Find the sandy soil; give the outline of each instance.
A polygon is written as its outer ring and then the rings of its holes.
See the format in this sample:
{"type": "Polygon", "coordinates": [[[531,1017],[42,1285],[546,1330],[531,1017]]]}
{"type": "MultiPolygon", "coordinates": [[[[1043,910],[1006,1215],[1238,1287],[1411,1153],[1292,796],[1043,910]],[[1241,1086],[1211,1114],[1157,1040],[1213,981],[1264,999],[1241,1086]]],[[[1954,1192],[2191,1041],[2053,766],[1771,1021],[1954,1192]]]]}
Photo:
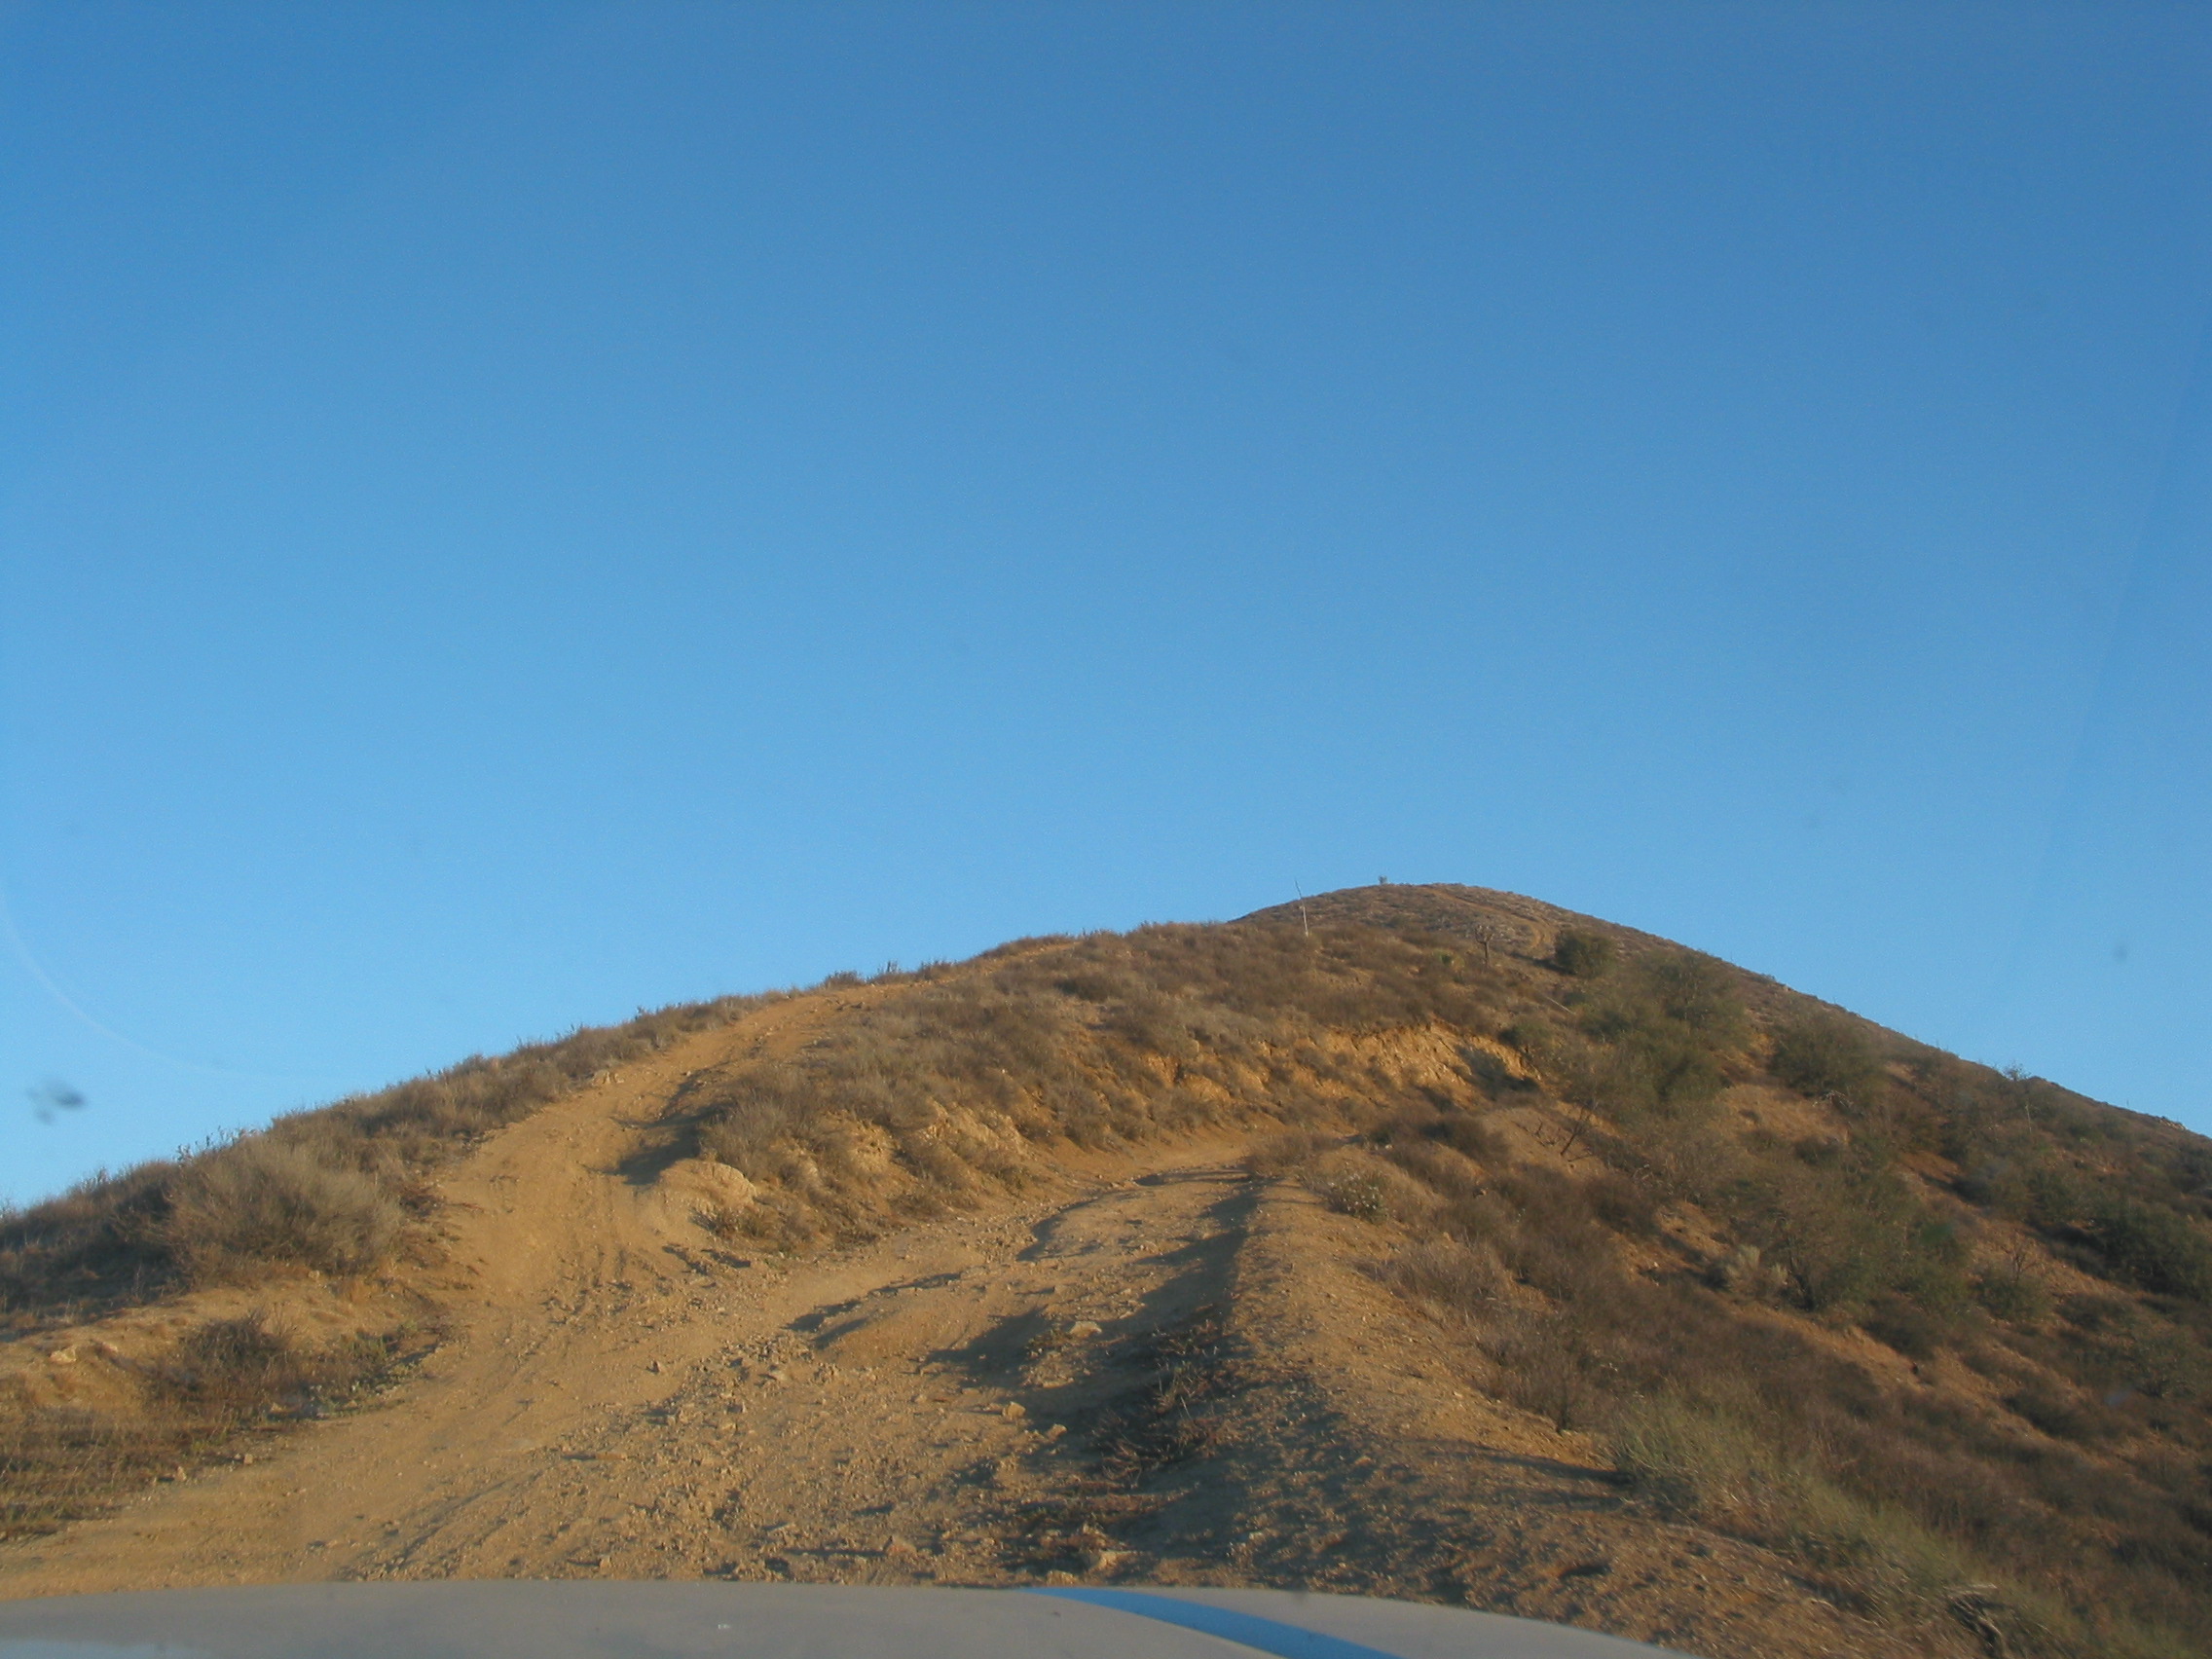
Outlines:
{"type": "Polygon", "coordinates": [[[1323,1209],[1301,1188],[1246,1175],[1238,1143],[1193,1141],[1149,1148],[1142,1161],[1070,1158],[1055,1182],[1002,1209],[917,1226],[870,1245],[791,1262],[746,1256],[696,1225],[719,1175],[678,1155],[685,1105],[715,1069],[792,1050],[867,990],[793,999],[672,1049],[488,1139],[445,1182],[450,1233],[438,1286],[450,1333],[381,1403],[258,1440],[253,1457],[158,1487],[114,1515],[0,1550],[0,1597],[170,1586],[331,1579],[614,1576],[987,1584],[1058,1580],[1301,1585],[1444,1600],[1589,1626],[1715,1656],[1968,1653],[1962,1635],[1938,1621],[1900,1632],[1824,1604],[1775,1557],[1645,1512],[1607,1479],[1594,1448],[1481,1392],[1460,1347],[1375,1282],[1376,1230],[1323,1209]]]}

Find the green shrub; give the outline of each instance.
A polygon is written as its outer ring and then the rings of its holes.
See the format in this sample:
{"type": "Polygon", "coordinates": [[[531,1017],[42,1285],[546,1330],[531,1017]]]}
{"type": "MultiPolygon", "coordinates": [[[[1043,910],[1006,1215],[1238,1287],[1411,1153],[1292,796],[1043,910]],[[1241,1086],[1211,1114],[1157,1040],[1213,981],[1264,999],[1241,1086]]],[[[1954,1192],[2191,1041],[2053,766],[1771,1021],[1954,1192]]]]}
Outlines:
{"type": "Polygon", "coordinates": [[[1673,950],[1651,956],[1639,965],[1640,987],[1671,1022],[1698,1035],[1716,1051],[1740,1045],[1748,1033],[1748,1017],[1738,990],[1735,971],[1715,958],[1694,951],[1673,950]]]}
{"type": "MultiPolygon", "coordinates": [[[[1945,1328],[1967,1302],[1966,1246],[1954,1228],[1928,1213],[1893,1170],[1865,1160],[1854,1146],[1833,1165],[1813,1169],[1792,1157],[1751,1167],[1713,1199],[1734,1230],[1761,1247],[1769,1264],[1785,1272],[1793,1300],[1809,1310],[1851,1316],[1886,1297],[1901,1298],[1945,1328]]],[[[1899,1318],[1891,1327],[1903,1332],[1906,1322],[1899,1318]]]]}
{"type": "Polygon", "coordinates": [[[2086,1264],[2107,1276],[2151,1292],[2201,1302],[2212,1301],[2212,1242],[2202,1227],[2164,1205],[2149,1203],[2114,1189],[2102,1179],[2078,1174],[2051,1158],[1996,1162],[1962,1183],[1963,1189],[2044,1233],[2089,1242],[2096,1253],[2086,1264]]]}
{"type": "Polygon", "coordinates": [[[1583,1005],[1576,1023],[1597,1046],[1596,1051],[1580,1051],[1553,1037],[1554,1070],[1569,1098],[1612,1112],[1647,1110],[1676,1114],[1710,1103],[1726,1081],[1724,1061],[1748,1035],[1748,1019],[1728,970],[1711,958],[1688,952],[1668,952],[1639,961],[1634,974],[1611,982],[1583,1005]]]}
{"type": "Polygon", "coordinates": [[[2107,1196],[2095,1200],[2092,1219],[2097,1248],[2116,1275],[2148,1291],[2200,1301],[2212,1300],[2212,1248],[2199,1229],[2170,1210],[2119,1196],[2107,1196]]]}
{"type": "Polygon", "coordinates": [[[2009,1267],[1987,1271],[1975,1278],[1972,1285],[1973,1298],[1990,1314],[2009,1323],[2026,1326],[2039,1324],[2050,1315],[2051,1298],[2041,1282],[2024,1272],[2009,1267]]]}
{"type": "Polygon", "coordinates": [[[1595,979],[1605,974],[1614,961],[1615,952],[1611,940],[1594,933],[1569,929],[1560,933],[1550,964],[1561,973],[1576,978],[1595,979]]]}
{"type": "Polygon", "coordinates": [[[1853,1023],[1834,1015],[1817,1013],[1784,1025],[1778,1032],[1768,1070],[1782,1083],[1812,1098],[1831,1094],[1862,1097],[1879,1078],[1878,1060],[1862,1033],[1853,1023]]]}

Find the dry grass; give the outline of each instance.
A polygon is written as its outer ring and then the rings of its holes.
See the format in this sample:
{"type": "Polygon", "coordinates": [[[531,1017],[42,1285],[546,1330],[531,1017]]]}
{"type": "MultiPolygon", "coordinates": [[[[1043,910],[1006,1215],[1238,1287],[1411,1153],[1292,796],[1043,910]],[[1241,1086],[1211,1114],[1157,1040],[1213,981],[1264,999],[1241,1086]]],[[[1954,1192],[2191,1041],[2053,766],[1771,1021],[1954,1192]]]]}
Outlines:
{"type": "Polygon", "coordinates": [[[1458,1323],[1481,1320],[1498,1311],[1505,1299],[1510,1278],[1493,1251],[1486,1245],[1471,1245],[1458,1238],[1448,1235],[1419,1239],[1390,1260],[1383,1276],[1396,1290],[1447,1321],[1458,1323]]]}
{"type": "MultiPolygon", "coordinates": [[[[472,1058],[435,1076],[280,1119],[268,1128],[184,1158],[102,1177],[27,1210],[0,1214],[0,1324],[19,1339],[213,1282],[251,1286],[282,1273],[357,1277],[382,1267],[431,1204],[424,1176],[487,1131],[524,1117],[607,1070],[743,1013],[756,999],[730,999],[642,1015],[619,1027],[580,1032],[497,1059],[472,1058]]],[[[375,1379],[411,1337],[407,1326],[338,1348],[306,1349],[259,1318],[203,1325],[162,1363],[138,1373],[127,1406],[95,1412],[35,1404],[27,1394],[0,1394],[0,1536],[41,1530],[100,1509],[156,1476],[175,1477],[222,1449],[248,1424],[276,1424],[347,1395],[375,1379]]]]}
{"type": "MultiPolygon", "coordinates": [[[[1555,1424],[1601,1434],[1644,1500],[1787,1552],[1833,1600],[1960,1620],[1995,1651],[2062,1654],[2205,1651],[2212,1630],[2212,1142],[2040,1083],[1965,1065],[1706,957],[1585,918],[1446,888],[1340,894],[1247,923],[1016,941],[961,966],[890,976],[793,1059],[736,1067],[694,1100],[697,1150],[741,1171],[758,1196],[719,1218],[725,1231],[786,1250],[861,1237],[1052,1177],[1057,1148],[1124,1148],[1196,1131],[1243,1133],[1255,1172],[1295,1177],[1374,1228],[1385,1280],[1462,1342],[1470,1371],[1555,1424]],[[1787,1134],[1736,1109],[1745,1089],[1762,1100],[1792,1090],[1787,1134]]],[[[438,1156],[726,1004],[491,1060],[276,1126],[259,1141],[119,1177],[0,1224],[0,1291],[22,1317],[267,1264],[343,1273],[376,1260],[438,1156]]],[[[1163,1435],[1212,1420],[1203,1401],[1180,1400],[1126,1424],[1131,1467],[1180,1455],[1163,1435]]]]}
{"type": "Polygon", "coordinates": [[[620,1026],[586,1030],[496,1058],[471,1058],[436,1075],[278,1119],[269,1128],[187,1157],[101,1177],[25,1210],[0,1213],[0,1328],[29,1330],[69,1323],[202,1281],[249,1281],[272,1271],[304,1270],[344,1276],[371,1270],[399,1240],[407,1215],[428,1207],[423,1175],[486,1132],[530,1114],[608,1068],[654,1051],[682,1035],[728,1021],[760,999],[731,999],[645,1014],[620,1026]]]}
{"type": "Polygon", "coordinates": [[[2212,1173],[2184,1136],[2042,1088],[2022,1106],[2018,1084],[1885,1037],[1706,957],[1625,937],[1598,974],[1565,975],[1542,946],[1474,949],[1435,928],[1366,928],[1339,913],[1309,936],[1294,925],[1144,930],[1126,937],[1026,941],[873,1007],[797,1061],[733,1078],[704,1124],[702,1144],[760,1186],[747,1225],[787,1247],[872,1233],[1035,1177],[1055,1144],[1128,1145],[1186,1130],[1236,1126],[1252,1136],[1251,1168],[1301,1178],[1329,1204],[1406,1240],[1383,1273],[1412,1303],[1456,1330],[1498,1392],[1562,1427],[1597,1430],[1650,1495],[1791,1555],[1836,1598],[1874,1609],[1953,1608],[1970,1584],[1973,1617],[2021,1651],[2145,1651],[2211,1637],[2212,1435],[2192,1380],[2212,1375],[2212,1313],[2188,1296],[2204,1229],[2193,1195],[2212,1173]],[[1856,1328],[1923,1367],[2001,1353],[2056,1391],[2011,1386],[1994,1411],[1954,1389],[1901,1389],[1833,1339],[1856,1328]],[[1978,1255],[1983,1231],[2008,1217],[2027,1225],[2044,1254],[2113,1282],[2113,1303],[2062,1312],[1978,1255]],[[1744,1126],[1723,1102],[1742,1084],[1794,1088],[1830,1127],[1801,1141],[1744,1126]],[[1980,1188],[1930,1179],[1931,1160],[1970,1144],[2007,1163],[1980,1188]],[[1518,1157],[1493,1114],[1540,1112],[1548,1160],[1518,1157]],[[1691,1210],[1721,1237],[1710,1256],[1677,1242],[1665,1220],[1691,1210]],[[1540,1084],[1501,1070],[1489,1045],[1503,1034],[1540,1084]],[[1448,1079],[1412,1061],[1457,1049],[1448,1079]]]}
{"type": "Polygon", "coordinates": [[[1211,1454],[1223,1443],[1229,1427],[1220,1403],[1238,1386],[1222,1325],[1209,1309],[1156,1336],[1137,1359],[1148,1375],[1127,1403],[1106,1411],[1088,1435],[1099,1460],[1100,1474],[1111,1488],[1132,1492],[1162,1470],[1211,1454]]]}
{"type": "Polygon", "coordinates": [[[898,997],[851,1014],[798,1060],[746,1069],[711,1101],[698,1130],[700,1152],[739,1169],[762,1194],[732,1225],[781,1248],[871,1236],[890,1227],[1024,1185],[1049,1167],[1051,1146],[1126,1147],[1166,1135],[1229,1127],[1276,1132],[1282,1158],[1304,1158],[1332,1128],[1422,1099],[1419,1087],[1392,1068],[1384,1040],[1433,1027],[1493,1030],[1504,981],[1469,952],[1367,928],[1335,928],[1300,936],[1264,928],[1148,927],[1126,936],[1023,941],[987,954],[960,973],[915,979],[898,997]]]}
{"type": "MultiPolygon", "coordinates": [[[[747,1225],[785,1247],[859,1236],[1033,1179],[1057,1142],[1122,1146],[1196,1128],[1241,1127],[1255,1172],[1299,1176],[1332,1207],[1407,1238],[1383,1272],[1408,1300],[1456,1329],[1500,1394],[1565,1426],[1612,1436],[1625,1470],[1661,1494],[1653,1401],[1670,1401],[1679,1472],[1734,1447],[1687,1501],[1704,1520],[1788,1552],[1837,1597],[1872,1608],[1936,1605],[1972,1584],[1974,1615],[2021,1649],[2120,1651],[2207,1636],[2206,1420],[2179,1396],[2208,1366],[2203,1310],[2178,1301],[2201,1229],[2124,1119],[2049,1092],[2008,1120],[2005,1080],[1951,1064],[1697,955],[1628,939],[1597,974],[1565,975],[1539,950],[1472,949],[1433,929],[1375,929],[1339,917],[1321,927],[1158,928],[1120,938],[1026,941],[870,1009],[797,1061],[733,1079],[704,1125],[702,1144],[760,1186],[747,1225]],[[2011,1182],[1984,1209],[2042,1225],[2045,1246],[2136,1293],[2098,1348],[2081,1326],[2038,1339],[1989,1309],[2030,1319],[2038,1301],[1975,1267],[1975,1209],[1913,1170],[1970,1131],[2011,1155],[2063,1164],[2080,1187],[2011,1182]],[[1924,1365],[1988,1344],[2070,1378],[2068,1400],[2159,1382],[2157,1421],[2103,1431],[2093,1460],[2065,1442],[2094,1419],[2013,1389],[2023,1408],[1993,1417],[1945,1392],[1900,1393],[1824,1335],[1855,1327],[1924,1365]],[[1744,1128],[1723,1112],[1723,1091],[1750,1082],[1812,1091],[1834,1130],[1800,1144],[1744,1128]],[[1551,1161],[1518,1161],[1489,1117],[1536,1105],[1550,1110],[1551,1161]],[[1724,1249],[1708,1260],[1673,1245],[1661,1220],[1686,1205],[1720,1231],[1724,1249]],[[1487,1042],[1516,1043],[1540,1088],[1501,1072],[1487,1042]],[[1439,1040],[1459,1058],[1446,1082],[1408,1061],[1439,1040]],[[1677,1265],[1654,1275],[1626,1264],[1655,1247],[1677,1265]]],[[[2185,1147],[2167,1146],[2164,1165],[2192,1178],[2185,1147]]]]}
{"type": "MultiPolygon", "coordinates": [[[[1464,1335],[1471,1364],[1503,1395],[1562,1426],[1598,1430],[1649,1499],[1788,1553],[1836,1599],[1902,1616],[1957,1618],[1996,1652],[2200,1653],[2212,1645],[2212,1143],[2031,1081],[1963,1064],[1664,942],[1579,921],[1574,975],[1534,940],[1507,963],[1506,1030],[1559,1103],[1547,1161],[1517,1161],[1485,1120],[1511,1103],[1472,1065],[1456,1101],[1369,1121],[1368,1142],[1433,1200],[1391,1205],[1404,1244],[1383,1274],[1413,1305],[1464,1335]],[[1724,1108],[1724,1090],[1750,1083],[1794,1089],[1831,1127],[1808,1141],[1780,1138],[1724,1108]],[[1923,1382],[1903,1388],[1836,1339],[1856,1328],[1920,1367],[1923,1382]],[[1678,1242],[1662,1222],[1688,1213],[1720,1238],[1716,1251],[1678,1242]],[[2046,1285],[2070,1272],[2107,1280],[2109,1294],[2054,1296],[2046,1285]],[[2000,1379],[1998,1401],[1936,1381],[1969,1371],[2000,1379]],[[1612,958],[1589,974],[1591,932],[1611,934],[1612,958]]],[[[1429,940],[1450,928],[1456,895],[1393,889],[1368,895],[1367,914],[1412,913],[1429,940]]]]}
{"type": "Polygon", "coordinates": [[[404,1328],[374,1338],[316,1347],[304,1346],[262,1313],[253,1313],[199,1324],[162,1363],[137,1371],[132,1405],[107,1410],[34,1405],[21,1397],[0,1401],[0,1539],[49,1532],[72,1520],[107,1512],[124,1493],[150,1483],[185,1478],[193,1467],[237,1447],[242,1439],[301,1418],[325,1416],[378,1386],[403,1362],[418,1332],[404,1328]]]}
{"type": "Polygon", "coordinates": [[[385,1258],[405,1219],[402,1206],[385,1183],[361,1169],[327,1163],[308,1145],[261,1136],[241,1139],[187,1165],[169,1189],[167,1210],[157,1236],[193,1282],[248,1281],[267,1273],[272,1263],[294,1265],[332,1275],[359,1274],[385,1258]]]}

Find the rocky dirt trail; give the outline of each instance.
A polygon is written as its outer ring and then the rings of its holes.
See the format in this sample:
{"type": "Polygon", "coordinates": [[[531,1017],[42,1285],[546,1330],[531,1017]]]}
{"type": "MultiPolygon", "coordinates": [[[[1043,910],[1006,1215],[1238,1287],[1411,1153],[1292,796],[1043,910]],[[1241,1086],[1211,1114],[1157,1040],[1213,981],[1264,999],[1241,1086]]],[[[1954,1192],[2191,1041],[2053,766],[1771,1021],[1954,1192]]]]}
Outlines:
{"type": "Polygon", "coordinates": [[[792,998],[675,1047],[489,1138],[444,1183],[451,1232],[442,1285],[449,1335],[384,1402],[265,1440],[255,1458],[160,1488],[110,1517],[0,1550],[0,1597],[152,1587],[329,1579],[610,1576],[983,1584],[1087,1581],[1299,1585],[1459,1602],[1608,1630],[1716,1655],[1964,1652],[1945,1629],[1899,1634],[1820,1602],[1775,1557],[1641,1512],[1604,1476],[1596,1449],[1481,1392],[1462,1346],[1414,1316],[1376,1280],[1374,1230],[1323,1208],[1305,1189],[1245,1174],[1239,1142],[1192,1140],[1148,1148],[1143,1161],[1072,1156],[1051,1185],[999,1210],[918,1225],[870,1244],[785,1263],[719,1242],[695,1221],[718,1172],[682,1157],[687,1106],[722,1068],[795,1051],[822,1021],[876,993],[866,989],[792,998]]]}
{"type": "MultiPolygon", "coordinates": [[[[732,1251],[695,1223],[719,1172],[677,1156],[687,1098],[719,1067],[793,1052],[822,1020],[866,999],[866,991],[795,998],[682,1044],[494,1135],[442,1182],[451,1233],[439,1292],[450,1329],[435,1350],[385,1403],[264,1440],[254,1461],[219,1466],[52,1537],[0,1547],[0,1596],[323,1578],[700,1574],[850,1576],[870,1562],[902,1562],[908,1579],[988,1567],[964,1519],[984,1468],[1054,1443],[990,1377],[1006,1333],[1023,1321],[1120,1322],[1185,1271],[1175,1258],[1221,1192],[1220,1179],[1125,1186],[1126,1170],[1071,1168],[1058,1194],[1012,1211],[920,1226],[875,1245],[788,1264],[732,1251]]],[[[1223,1149],[1182,1148],[1165,1162],[1200,1163],[1223,1149]]]]}

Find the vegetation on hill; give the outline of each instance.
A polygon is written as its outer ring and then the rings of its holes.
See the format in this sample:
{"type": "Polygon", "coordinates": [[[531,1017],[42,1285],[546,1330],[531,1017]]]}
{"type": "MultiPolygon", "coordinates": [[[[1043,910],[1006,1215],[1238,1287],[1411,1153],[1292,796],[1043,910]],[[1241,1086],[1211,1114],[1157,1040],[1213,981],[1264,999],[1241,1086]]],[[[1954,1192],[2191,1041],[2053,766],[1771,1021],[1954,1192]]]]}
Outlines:
{"type": "MultiPolygon", "coordinates": [[[[609,1068],[733,1016],[760,999],[732,998],[647,1014],[617,1027],[587,1029],[498,1058],[471,1058],[433,1076],[279,1119],[266,1130],[94,1180],[21,1212],[0,1212],[0,1333],[21,1343],[104,1313],[213,1285],[256,1286],[284,1273],[353,1279],[384,1267],[402,1246],[417,1245],[437,1201],[427,1182],[434,1169],[489,1130],[531,1113],[609,1068]]],[[[169,1353],[141,1372],[129,1411],[59,1408],[0,1390],[0,1538],[40,1531],[100,1509],[119,1493],[187,1468],[228,1444],[244,1425],[314,1415],[376,1386],[420,1346],[414,1320],[374,1334],[317,1346],[253,1311],[203,1320],[169,1353]]]]}
{"type": "MultiPolygon", "coordinates": [[[[862,1238],[1051,1180],[1073,1149],[1116,1150],[1201,1130],[1244,1135],[1255,1170],[1305,1181],[1332,1206],[1373,1225],[1375,1273],[1457,1341],[1471,1381],[1603,1446],[1634,1501],[1782,1550],[1827,1598],[1870,1611],[1943,1606],[1997,1653],[2193,1653],[2212,1641],[2212,1142],[2039,1081],[1961,1062],[1704,955],[1529,901],[1470,889],[1381,886],[1223,924],[1015,941],[965,964],[883,976],[791,1058],[740,1061],[688,1083],[672,1115],[688,1151],[741,1176],[712,1225],[763,1250],[795,1251],[862,1238]]],[[[122,1175],[0,1224],[0,1293],[19,1323],[284,1266],[344,1275],[404,1245],[432,1198],[422,1173],[467,1137],[528,1111],[623,1056],[738,1012],[719,1003],[548,1046],[298,1118],[198,1158],[122,1175]]]]}
{"type": "Polygon", "coordinates": [[[437,1074],[276,1120],[270,1127],[187,1154],[95,1178],[56,1198],[0,1217],[0,1332],[31,1330],[75,1320],[188,1286],[245,1280],[287,1268],[337,1275],[358,1274],[378,1266],[401,1240],[408,1216],[424,1214],[435,1201],[423,1183],[429,1172],[484,1133],[536,1110],[611,1067],[657,1050],[683,1034],[726,1021],[762,999],[734,997],[649,1013],[615,1027],[588,1028],[496,1058],[472,1057],[437,1074]]]}
{"type": "Polygon", "coordinates": [[[1260,1161],[1303,1172],[1335,1205],[1388,1227],[1398,1247],[1386,1272],[1411,1301],[1464,1332],[1470,1360],[1496,1390],[1566,1426],[1597,1430],[1646,1499],[1795,1555],[1829,1595],[1874,1609],[1936,1597],[1993,1641],[2034,1650],[2199,1648],[2212,1639],[2212,1421],[2204,1392],[2212,1385],[2212,1145],[2184,1131],[1914,1045],[1707,957],[1593,923],[1522,941],[1487,911],[1404,918],[1399,905],[1434,906],[1434,890],[1386,888],[1362,896],[1374,922],[1333,912],[1309,933],[1287,917],[1014,944],[848,1017],[799,1060],[727,1080],[705,1103],[698,1139],[757,1187],[728,1227],[784,1248],[860,1236],[1034,1179],[1056,1144],[1097,1145],[1238,1124],[1269,1132],[1260,1161]]]}

